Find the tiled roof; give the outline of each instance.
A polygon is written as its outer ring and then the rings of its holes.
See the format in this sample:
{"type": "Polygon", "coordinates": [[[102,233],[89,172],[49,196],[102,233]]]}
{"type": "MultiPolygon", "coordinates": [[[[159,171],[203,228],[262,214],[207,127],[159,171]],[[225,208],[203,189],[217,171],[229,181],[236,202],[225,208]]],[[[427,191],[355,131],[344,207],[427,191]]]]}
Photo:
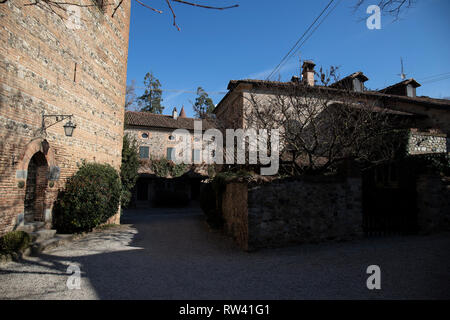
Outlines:
{"type": "MultiPolygon", "coordinates": [[[[125,111],[125,124],[129,126],[151,127],[160,128],[177,129],[181,129],[194,130],[194,121],[199,119],[179,117],[176,119],[169,115],[164,115],[154,114],[149,112],[145,112],[125,111]]],[[[202,120],[202,129],[204,130],[214,128],[212,121],[202,120]]]]}
{"type": "Polygon", "coordinates": [[[331,88],[338,88],[343,84],[348,81],[353,79],[358,78],[363,82],[367,81],[369,79],[360,71],[356,72],[355,72],[336,82],[330,85],[331,88]]]}
{"type": "Polygon", "coordinates": [[[407,79],[393,85],[387,87],[378,91],[378,92],[383,93],[388,93],[394,89],[398,88],[399,87],[405,87],[409,84],[410,84],[415,88],[422,86],[414,79],[412,77],[411,79],[407,79]]]}
{"type": "MultiPolygon", "coordinates": [[[[278,92],[278,90],[291,90],[301,86],[311,91],[318,90],[326,90],[334,92],[337,94],[346,94],[343,90],[334,88],[316,85],[317,86],[307,86],[300,83],[290,82],[270,81],[264,80],[245,79],[241,80],[231,80],[228,85],[227,89],[229,90],[225,97],[220,101],[216,107],[215,112],[220,108],[222,103],[231,92],[240,84],[251,84],[255,88],[259,88],[270,91],[278,92]]],[[[359,93],[353,93],[362,97],[366,96],[387,101],[398,101],[417,104],[423,104],[434,108],[438,108],[448,110],[450,109],[450,100],[446,99],[439,99],[427,97],[412,97],[387,94],[375,91],[364,91],[359,93]]]]}

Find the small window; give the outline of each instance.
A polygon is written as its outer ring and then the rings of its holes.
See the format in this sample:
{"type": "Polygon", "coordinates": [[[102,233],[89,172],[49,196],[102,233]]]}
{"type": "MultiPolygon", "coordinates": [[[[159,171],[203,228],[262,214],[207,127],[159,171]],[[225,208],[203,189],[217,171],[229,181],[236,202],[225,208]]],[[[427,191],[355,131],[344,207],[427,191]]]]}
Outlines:
{"type": "Polygon", "coordinates": [[[175,141],[175,137],[172,135],[170,135],[169,138],[169,140],[173,141],[174,139],[175,141]]]}
{"type": "Polygon", "coordinates": [[[173,160],[171,161],[175,160],[175,148],[167,148],[167,159],[169,160],[173,160]]]}
{"type": "Polygon", "coordinates": [[[142,135],[142,138],[147,139],[149,137],[148,133],[142,133],[141,137],[142,135]]]}
{"type": "Polygon", "coordinates": [[[148,159],[149,157],[149,147],[144,146],[140,146],[142,147],[139,147],[139,154],[141,159],[148,159]]]}
{"type": "Polygon", "coordinates": [[[411,85],[409,85],[411,84],[407,85],[407,96],[410,97],[415,97],[416,95],[415,88],[411,85]]]}
{"type": "Polygon", "coordinates": [[[356,92],[362,92],[363,90],[363,84],[359,79],[355,78],[354,80],[353,78],[353,83],[355,93],[356,92]]]}

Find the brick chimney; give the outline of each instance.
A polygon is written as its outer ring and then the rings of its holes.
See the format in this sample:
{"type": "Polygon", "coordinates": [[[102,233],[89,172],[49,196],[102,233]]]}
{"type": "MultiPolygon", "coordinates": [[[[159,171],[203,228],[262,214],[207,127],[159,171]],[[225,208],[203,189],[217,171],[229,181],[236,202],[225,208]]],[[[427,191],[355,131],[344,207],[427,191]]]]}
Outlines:
{"type": "Polygon", "coordinates": [[[308,60],[306,60],[303,62],[302,69],[302,82],[310,86],[314,86],[315,83],[314,78],[314,69],[315,65],[312,61],[308,60]]]}
{"type": "Polygon", "coordinates": [[[172,113],[172,115],[173,119],[177,120],[178,116],[177,110],[175,106],[172,113]]]}

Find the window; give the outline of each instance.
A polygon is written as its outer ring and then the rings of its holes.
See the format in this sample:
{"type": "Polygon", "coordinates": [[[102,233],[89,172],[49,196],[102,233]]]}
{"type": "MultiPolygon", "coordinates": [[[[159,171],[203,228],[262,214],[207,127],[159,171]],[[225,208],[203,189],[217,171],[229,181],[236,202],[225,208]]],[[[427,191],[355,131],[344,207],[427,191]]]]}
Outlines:
{"type": "Polygon", "coordinates": [[[142,138],[147,139],[149,137],[148,133],[142,133],[141,137],[142,135],[142,138]]]}
{"type": "Polygon", "coordinates": [[[140,146],[142,147],[139,147],[139,154],[141,159],[148,159],[149,157],[149,147],[144,146],[140,146]]]}
{"type": "Polygon", "coordinates": [[[199,162],[200,160],[200,150],[196,149],[193,149],[192,152],[192,162],[199,162]]]}
{"type": "Polygon", "coordinates": [[[169,160],[173,160],[171,161],[175,160],[175,148],[167,148],[167,159],[169,160]]]}
{"type": "Polygon", "coordinates": [[[354,91],[358,92],[362,92],[363,90],[363,84],[359,79],[355,78],[354,80],[353,78],[353,83],[354,91]]]}
{"type": "Polygon", "coordinates": [[[411,85],[409,83],[409,86],[408,84],[406,88],[407,92],[407,96],[410,97],[415,97],[416,95],[415,88],[411,85]]]}
{"type": "Polygon", "coordinates": [[[173,141],[174,139],[175,141],[175,137],[172,135],[170,135],[169,138],[169,140],[173,141]]]}

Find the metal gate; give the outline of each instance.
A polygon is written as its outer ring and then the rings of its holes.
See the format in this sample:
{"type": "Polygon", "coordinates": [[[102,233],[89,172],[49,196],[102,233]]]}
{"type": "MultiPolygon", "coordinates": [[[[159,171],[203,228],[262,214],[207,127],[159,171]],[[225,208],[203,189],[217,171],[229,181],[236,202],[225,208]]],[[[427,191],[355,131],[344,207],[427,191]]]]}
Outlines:
{"type": "Polygon", "coordinates": [[[366,235],[411,234],[417,232],[416,182],[414,174],[405,166],[399,162],[379,165],[363,172],[363,229],[366,235]]]}

